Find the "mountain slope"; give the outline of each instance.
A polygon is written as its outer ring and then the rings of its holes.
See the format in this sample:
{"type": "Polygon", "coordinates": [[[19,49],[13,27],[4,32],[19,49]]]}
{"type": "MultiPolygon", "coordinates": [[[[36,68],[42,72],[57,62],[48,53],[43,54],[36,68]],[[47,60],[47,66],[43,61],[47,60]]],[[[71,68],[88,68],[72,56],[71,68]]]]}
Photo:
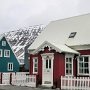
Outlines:
{"type": "Polygon", "coordinates": [[[11,31],[4,33],[4,34],[9,42],[10,42],[11,46],[12,47],[15,54],[18,59],[18,60],[20,64],[24,64],[24,55],[25,51],[24,50],[25,46],[30,45],[32,44],[37,37],[43,30],[45,27],[44,25],[36,25],[34,26],[30,26],[27,28],[20,29],[15,31],[11,31]]]}

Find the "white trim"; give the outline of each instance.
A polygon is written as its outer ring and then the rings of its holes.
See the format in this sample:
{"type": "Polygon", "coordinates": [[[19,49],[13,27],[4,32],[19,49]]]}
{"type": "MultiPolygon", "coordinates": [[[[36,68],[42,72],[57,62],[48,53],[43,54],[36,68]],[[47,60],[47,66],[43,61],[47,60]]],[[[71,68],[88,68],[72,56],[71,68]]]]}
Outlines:
{"type": "Polygon", "coordinates": [[[39,52],[40,51],[44,51],[44,48],[47,47],[50,49],[48,50],[52,50],[53,49],[61,53],[62,51],[61,50],[50,43],[46,41],[44,42],[36,49],[31,53],[34,54],[35,54],[39,52]]]}
{"type": "Polygon", "coordinates": [[[54,53],[43,53],[45,54],[41,54],[42,58],[42,85],[46,86],[50,87],[48,86],[53,86],[53,63],[54,57],[54,53]],[[45,63],[47,56],[51,59],[51,69],[50,67],[51,71],[50,69],[51,73],[49,76],[50,76],[50,82],[52,83],[48,84],[44,82],[47,80],[48,82],[47,78],[48,76],[45,77],[45,70],[46,72],[45,65],[46,67],[45,63]]]}
{"type": "Polygon", "coordinates": [[[44,41],[38,48],[31,52],[29,53],[34,54],[35,54],[39,52],[40,51],[44,51],[44,48],[47,47],[50,49],[48,50],[57,50],[55,51],[61,53],[64,52],[71,53],[78,54],[80,53],[72,49],[66,45],[62,44],[64,45],[61,45],[61,48],[59,45],[59,47],[54,44],[47,41],[44,41]]]}
{"type": "Polygon", "coordinates": [[[10,56],[10,50],[5,50],[4,51],[4,57],[11,57],[10,56]],[[9,55],[7,56],[5,53],[8,51],[9,53],[9,55]]]}
{"type": "Polygon", "coordinates": [[[33,57],[33,74],[37,74],[38,72],[38,57],[33,57]],[[37,63],[37,72],[35,72],[34,68],[35,70],[35,58],[37,61],[36,65],[37,63]]]}
{"type": "Polygon", "coordinates": [[[65,76],[73,76],[73,66],[74,54],[65,54],[65,76]],[[72,74],[71,75],[67,75],[66,72],[66,58],[71,58],[72,62],[72,74]]]}
{"type": "Polygon", "coordinates": [[[75,50],[89,50],[90,48],[90,44],[86,45],[81,45],[69,46],[75,50]]]}
{"type": "Polygon", "coordinates": [[[79,70],[79,55],[77,61],[78,65],[77,63],[78,67],[77,65],[78,69],[77,71],[79,72],[76,74],[80,75],[85,76],[89,75],[90,77],[90,55],[81,55],[81,57],[88,57],[89,59],[88,64],[89,64],[88,68],[89,66],[88,70],[89,68],[89,73],[87,74],[88,73],[84,74],[86,73],[80,73],[79,70]]]}
{"type": "Polygon", "coordinates": [[[3,55],[3,51],[4,50],[0,49],[1,54],[0,57],[4,56],[3,55]]]}
{"type": "Polygon", "coordinates": [[[8,66],[7,67],[8,71],[13,71],[13,63],[12,62],[8,62],[8,66]],[[10,64],[10,68],[9,70],[9,66],[10,64]],[[11,66],[12,64],[12,68],[11,66]]]}

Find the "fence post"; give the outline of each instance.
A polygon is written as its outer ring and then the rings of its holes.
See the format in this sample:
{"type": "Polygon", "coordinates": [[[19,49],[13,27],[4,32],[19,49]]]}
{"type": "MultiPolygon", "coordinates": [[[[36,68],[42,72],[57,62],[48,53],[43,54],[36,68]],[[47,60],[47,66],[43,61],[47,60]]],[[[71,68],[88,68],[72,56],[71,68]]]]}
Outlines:
{"type": "Polygon", "coordinates": [[[62,75],[61,77],[61,90],[62,88],[62,75]]]}
{"type": "Polygon", "coordinates": [[[2,85],[2,74],[1,72],[1,76],[0,79],[1,77],[1,82],[0,82],[2,85]]]}
{"type": "Polygon", "coordinates": [[[12,84],[12,73],[10,73],[10,84],[12,84]]]}

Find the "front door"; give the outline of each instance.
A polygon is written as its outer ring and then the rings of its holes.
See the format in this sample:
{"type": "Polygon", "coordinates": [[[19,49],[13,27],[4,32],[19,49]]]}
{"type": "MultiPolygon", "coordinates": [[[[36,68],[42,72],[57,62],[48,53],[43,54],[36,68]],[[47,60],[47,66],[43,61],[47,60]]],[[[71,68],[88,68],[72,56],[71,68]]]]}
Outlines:
{"type": "Polygon", "coordinates": [[[53,53],[44,53],[46,54],[42,54],[42,85],[47,86],[53,86],[53,60],[54,56],[53,53]]]}

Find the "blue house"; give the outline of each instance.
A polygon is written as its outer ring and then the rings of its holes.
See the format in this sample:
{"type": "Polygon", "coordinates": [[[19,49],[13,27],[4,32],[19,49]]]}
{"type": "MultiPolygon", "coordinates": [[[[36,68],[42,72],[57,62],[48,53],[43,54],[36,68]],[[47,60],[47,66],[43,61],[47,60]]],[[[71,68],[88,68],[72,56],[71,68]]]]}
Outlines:
{"type": "Polygon", "coordinates": [[[18,72],[20,68],[19,62],[18,61],[9,43],[5,37],[4,36],[0,38],[0,72],[18,72]]]}

